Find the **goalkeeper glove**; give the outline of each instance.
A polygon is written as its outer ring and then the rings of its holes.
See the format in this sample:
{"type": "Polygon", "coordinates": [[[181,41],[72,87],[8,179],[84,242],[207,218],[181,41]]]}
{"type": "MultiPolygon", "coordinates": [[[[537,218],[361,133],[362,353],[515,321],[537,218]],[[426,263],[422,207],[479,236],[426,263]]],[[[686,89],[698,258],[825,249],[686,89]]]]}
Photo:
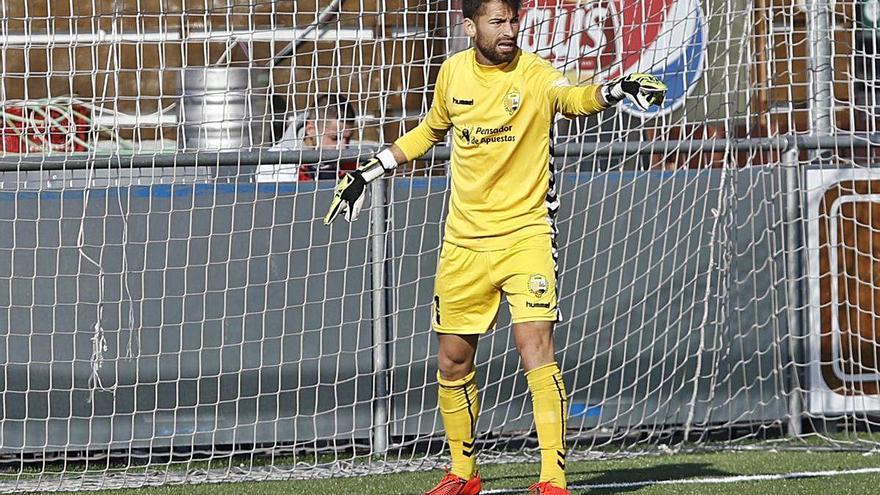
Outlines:
{"type": "Polygon", "coordinates": [[[661,105],[664,101],[667,89],[667,85],[651,74],[639,73],[633,73],[626,76],[617,78],[604,84],[602,88],[602,94],[608,104],[613,105],[627,98],[643,111],[647,111],[651,105],[661,105]]]}
{"type": "Polygon", "coordinates": [[[363,206],[366,190],[366,185],[397,167],[397,163],[390,149],[386,149],[374,157],[361,163],[357,169],[346,174],[336,186],[329,210],[324,218],[324,224],[329,225],[341,211],[347,220],[352,223],[357,218],[363,206]]]}

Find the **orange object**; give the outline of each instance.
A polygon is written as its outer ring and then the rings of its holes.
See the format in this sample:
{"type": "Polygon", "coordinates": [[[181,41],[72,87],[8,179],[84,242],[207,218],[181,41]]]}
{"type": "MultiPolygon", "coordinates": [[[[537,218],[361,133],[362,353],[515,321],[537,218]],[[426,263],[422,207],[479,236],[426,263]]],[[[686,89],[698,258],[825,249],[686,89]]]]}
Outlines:
{"type": "Polygon", "coordinates": [[[555,486],[548,482],[543,482],[532,485],[529,489],[529,495],[570,495],[570,492],[566,489],[555,486]]]}
{"type": "Polygon", "coordinates": [[[478,495],[481,490],[481,479],[478,473],[473,479],[465,480],[451,473],[447,473],[436,486],[423,495],[478,495]]]}

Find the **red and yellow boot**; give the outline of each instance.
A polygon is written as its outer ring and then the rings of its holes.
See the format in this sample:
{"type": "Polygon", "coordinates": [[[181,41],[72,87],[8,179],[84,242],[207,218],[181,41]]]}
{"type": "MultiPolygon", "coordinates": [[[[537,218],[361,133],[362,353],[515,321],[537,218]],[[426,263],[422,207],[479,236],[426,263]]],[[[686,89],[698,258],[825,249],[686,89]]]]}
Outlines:
{"type": "Polygon", "coordinates": [[[424,493],[424,495],[478,495],[481,490],[481,479],[478,473],[469,480],[465,480],[451,473],[447,473],[434,488],[424,493]]]}
{"type": "Polygon", "coordinates": [[[570,493],[567,489],[561,488],[551,484],[550,482],[542,482],[533,485],[529,488],[528,495],[570,495],[570,493]]]}

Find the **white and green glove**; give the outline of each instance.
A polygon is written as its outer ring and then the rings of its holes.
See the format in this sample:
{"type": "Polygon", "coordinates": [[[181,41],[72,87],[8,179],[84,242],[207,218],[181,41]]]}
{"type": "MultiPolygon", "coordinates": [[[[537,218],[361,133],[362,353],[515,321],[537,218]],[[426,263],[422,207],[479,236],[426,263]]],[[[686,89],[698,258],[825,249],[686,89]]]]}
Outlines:
{"type": "Polygon", "coordinates": [[[361,163],[357,169],[346,174],[336,186],[329,210],[324,218],[324,224],[329,225],[340,212],[344,213],[346,220],[352,222],[356,220],[363,206],[366,192],[366,185],[388,172],[393,171],[398,164],[389,148],[382,151],[374,157],[361,163]]]}
{"type": "Polygon", "coordinates": [[[667,89],[666,84],[653,75],[642,73],[633,73],[622,77],[617,78],[604,84],[602,88],[602,94],[609,106],[617,103],[627,98],[643,111],[647,111],[651,105],[661,105],[664,101],[667,89]]]}

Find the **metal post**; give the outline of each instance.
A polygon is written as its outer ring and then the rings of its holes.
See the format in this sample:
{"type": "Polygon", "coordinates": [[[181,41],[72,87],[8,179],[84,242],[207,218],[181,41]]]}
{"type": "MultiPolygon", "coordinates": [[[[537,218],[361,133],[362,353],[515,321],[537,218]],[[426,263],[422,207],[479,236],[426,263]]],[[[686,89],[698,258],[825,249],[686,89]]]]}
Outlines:
{"type": "MultiPolygon", "coordinates": [[[[185,152],[170,154],[151,154],[96,156],[19,156],[9,155],[0,157],[0,172],[137,168],[186,167],[206,167],[306,163],[336,163],[340,161],[359,161],[373,156],[378,149],[364,147],[360,149],[279,151],[255,150],[209,152],[185,152]]],[[[861,148],[880,145],[880,134],[848,133],[844,135],[804,136],[781,136],[765,138],[696,140],[668,140],[646,143],[642,141],[571,143],[554,146],[554,157],[583,156],[593,154],[626,155],[635,154],[640,156],[666,152],[675,148],[698,149],[704,152],[733,150],[756,151],[784,149],[794,141],[801,150],[811,150],[838,147],[856,147],[861,148]]],[[[452,148],[437,146],[421,158],[427,160],[449,160],[452,148]]]]}
{"type": "Polygon", "coordinates": [[[831,33],[829,17],[830,13],[829,0],[807,0],[808,17],[807,22],[808,36],[810,51],[809,63],[811,79],[809,103],[812,136],[827,136],[833,134],[833,81],[832,70],[833,66],[831,33]]]}
{"type": "Polygon", "coordinates": [[[802,307],[801,289],[803,244],[801,243],[800,228],[802,219],[799,180],[800,171],[798,160],[798,147],[792,146],[783,154],[783,166],[785,186],[785,206],[784,211],[786,275],[786,302],[788,321],[787,342],[788,340],[789,370],[786,379],[788,391],[788,436],[799,437],[802,433],[803,405],[803,395],[799,373],[802,353],[801,349],[805,342],[803,321],[801,317],[802,307]]]}
{"type": "Polygon", "coordinates": [[[386,223],[385,180],[380,178],[371,183],[371,240],[372,244],[371,255],[372,279],[372,321],[374,376],[373,420],[373,438],[374,454],[384,454],[388,446],[388,364],[387,347],[388,339],[386,323],[385,262],[386,223]]]}

